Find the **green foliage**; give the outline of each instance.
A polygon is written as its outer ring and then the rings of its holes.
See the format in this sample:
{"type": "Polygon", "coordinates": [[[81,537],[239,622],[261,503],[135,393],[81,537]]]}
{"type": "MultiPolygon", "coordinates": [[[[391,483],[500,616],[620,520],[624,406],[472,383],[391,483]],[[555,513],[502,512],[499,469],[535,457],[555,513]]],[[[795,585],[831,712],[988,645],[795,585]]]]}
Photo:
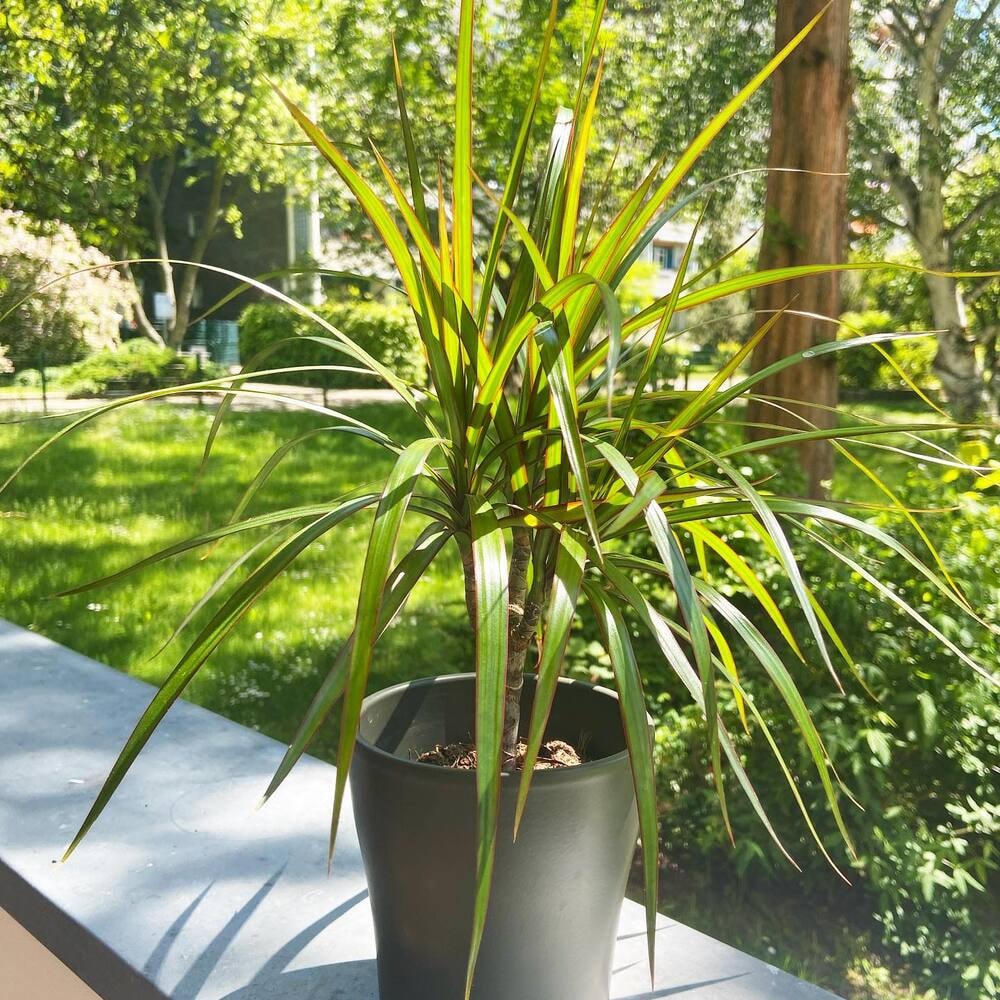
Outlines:
{"type": "Polygon", "coordinates": [[[174,375],[191,381],[197,371],[194,359],[181,357],[172,350],[141,339],[134,339],[123,343],[118,349],[98,351],[68,368],[60,377],[60,384],[70,398],[94,396],[103,394],[112,382],[119,381],[126,383],[129,391],[142,391],[155,388],[159,380],[174,375]]]}
{"type": "Polygon", "coordinates": [[[725,340],[716,343],[714,349],[716,358],[720,364],[725,365],[738,354],[742,347],[742,342],[734,340],[725,340]]]}
{"type": "MultiPolygon", "coordinates": [[[[290,114],[348,190],[391,258],[428,363],[429,389],[421,391],[319,312],[311,342],[382,379],[424,427],[420,441],[403,443],[351,414],[319,408],[333,422],[310,432],[358,436],[389,454],[376,488],[316,505],[271,509],[255,518],[242,515],[278,463],[305,440],[302,434],[279,445],[247,489],[229,524],[166,548],[96,583],[109,583],[186,551],[266,526],[272,532],[252,571],[226,590],[206,593],[213,614],[199,626],[127,741],[66,854],[89,830],[169,707],[212,654],[297,558],[341,522],[371,524],[347,652],[334,661],[271,785],[276,787],[341,700],[334,824],[341,804],[374,648],[420,578],[413,561],[429,551],[425,569],[450,540],[460,556],[476,653],[477,816],[476,893],[466,994],[470,994],[492,877],[502,756],[517,746],[517,698],[505,718],[506,682],[515,690],[527,644],[507,641],[548,622],[560,636],[582,590],[614,672],[632,761],[644,863],[649,957],[652,968],[656,918],[657,806],[642,692],[646,672],[670,674],[703,716],[701,732],[723,823],[729,825],[729,780],[783,853],[788,849],[744,769],[734,735],[749,718],[767,735],[768,716],[784,741],[767,744],[788,785],[781,806],[799,813],[816,846],[833,865],[833,844],[819,835],[812,815],[820,810],[849,847],[832,747],[825,745],[799,685],[812,681],[785,666],[786,645],[799,656],[803,645],[832,674],[840,639],[813,600],[787,532],[804,532],[822,545],[883,536],[839,505],[803,502],[775,491],[746,464],[774,442],[717,445],[725,407],[786,367],[849,348],[842,342],[822,343],[740,379],[738,368],[781,316],[772,315],[702,389],[652,394],[644,389],[678,313],[776,282],[865,265],[808,265],[686,281],[694,240],[684,254],[673,290],[626,319],[617,301],[617,287],[662,224],[665,209],[681,211],[685,180],[716,137],[812,29],[822,12],[770,60],[688,144],[671,168],[656,164],[607,225],[589,226],[582,208],[587,183],[601,183],[586,170],[602,77],[602,3],[586,31],[571,114],[557,115],[546,154],[532,144],[559,8],[555,3],[542,38],[530,97],[506,168],[491,177],[492,226],[476,226],[473,94],[474,4],[463,0],[458,19],[450,200],[438,175],[437,217],[432,221],[401,82],[397,92],[409,195],[388,162],[378,158],[376,179],[364,175],[301,107],[284,97],[290,114]],[[729,515],[774,558],[786,607],[779,609],[745,559],[718,534],[717,521],[729,515]],[[727,592],[703,565],[707,549],[720,554],[747,589],[727,592]],[[530,157],[544,156],[543,181],[526,204],[520,199],[530,157]],[[734,654],[755,663],[764,691],[756,695],[741,686],[734,654]],[[426,524],[417,546],[395,554],[405,515],[426,524]],[[636,656],[632,624],[657,648],[655,657],[636,656]],[[746,616],[739,603],[760,607],[770,624],[764,633],[746,616]],[[639,560],[626,548],[629,537],[649,545],[649,559],[639,560]],[[797,643],[786,618],[804,623],[797,643]],[[665,588],[673,601],[651,600],[665,588]]],[[[919,586],[942,594],[955,618],[974,619],[976,613],[923,559],[887,542],[917,572],[919,586]]],[[[29,464],[86,423],[144,396],[94,409],[67,423],[14,470],[5,487],[29,464]]],[[[537,754],[549,707],[540,697],[533,704],[527,755],[537,754]]],[[[886,429],[862,422],[837,429],[840,446],[886,429]]],[[[925,626],[972,671],[989,672],[928,622],[925,626]]],[[[207,460],[233,400],[228,394],[219,406],[204,449],[207,460]]],[[[563,669],[561,652],[541,659],[551,681],[563,669]]],[[[781,443],[794,449],[809,431],[786,434],[781,443]]],[[[519,778],[522,800],[533,778],[528,768],[519,778]]],[[[241,385],[246,374],[213,385],[241,385]]]]}
{"type": "Polygon", "coordinates": [[[308,73],[310,44],[321,35],[324,18],[307,0],[215,0],[211,3],[168,0],[130,0],[125,5],[98,0],[5,0],[2,17],[3,41],[0,90],[4,95],[4,127],[0,142],[0,203],[68,224],[87,242],[116,258],[155,258],[161,266],[135,265],[124,277],[141,277],[148,287],[172,293],[176,308],[162,336],[175,349],[182,344],[200,273],[194,268],[169,264],[169,259],[202,262],[212,237],[225,225],[240,235],[240,208],[250,193],[283,182],[296,194],[308,187],[309,159],[287,149],[288,124],[271,89],[272,80],[291,86],[308,73]]]}
{"type": "MultiPolygon", "coordinates": [[[[306,44],[317,24],[307,4],[294,0],[217,0],[210,5],[156,0],[133,0],[123,7],[100,0],[7,0],[4,6],[4,57],[0,80],[7,98],[4,140],[0,146],[0,204],[14,203],[46,218],[60,218],[76,227],[86,242],[153,250],[153,234],[145,229],[153,201],[166,195],[174,165],[184,168],[186,184],[207,183],[218,163],[228,174],[244,176],[252,185],[282,174],[288,159],[282,149],[260,139],[265,133],[274,137],[283,123],[267,81],[283,78],[304,65],[306,44]]],[[[220,212],[228,206],[228,190],[220,212]]]]}
{"type": "Polygon", "coordinates": [[[651,389],[671,389],[683,372],[686,358],[686,351],[675,341],[664,345],[654,360],[647,377],[647,387],[651,389]]]}
{"type": "MultiPolygon", "coordinates": [[[[840,354],[838,368],[841,384],[851,389],[909,389],[912,383],[924,391],[938,388],[938,382],[933,370],[933,364],[937,348],[935,338],[929,336],[915,339],[902,339],[880,346],[881,350],[873,346],[840,354]]],[[[891,314],[881,310],[868,310],[843,313],[837,335],[838,340],[848,341],[856,337],[900,329],[891,314]]]]}
{"type": "Polygon", "coordinates": [[[909,388],[908,383],[912,383],[923,389],[936,389],[939,384],[933,369],[937,346],[934,336],[910,340],[901,340],[892,345],[889,351],[895,364],[898,368],[885,361],[878,367],[877,386],[889,389],[898,389],[909,388]],[[902,377],[899,370],[907,377],[902,377]]]}
{"type": "MultiPolygon", "coordinates": [[[[872,269],[845,276],[845,299],[850,311],[857,313],[876,311],[889,315],[893,328],[904,330],[931,330],[933,326],[926,284],[919,272],[905,269],[872,269]]],[[[888,256],[891,262],[913,267],[920,264],[918,255],[910,250],[888,256]]],[[[863,261],[873,259],[860,253],[855,259],[863,261]]]]}
{"type": "Polygon", "coordinates": [[[855,72],[855,113],[853,121],[851,200],[862,217],[879,221],[876,242],[884,243],[899,229],[925,251],[940,253],[944,243],[967,259],[976,244],[995,265],[995,245],[988,244],[988,232],[962,223],[973,209],[992,205],[1000,180],[1000,161],[990,154],[995,148],[993,141],[969,142],[969,136],[991,135],[997,115],[995,80],[1000,72],[1000,21],[992,4],[981,1],[940,6],[929,0],[913,0],[888,8],[877,0],[863,0],[852,5],[855,72]]]}
{"type": "Polygon", "coordinates": [[[623,315],[631,315],[650,305],[655,299],[655,284],[660,267],[651,261],[637,261],[629,270],[619,286],[618,299],[623,315]]]}
{"type": "MultiPolygon", "coordinates": [[[[706,32],[702,10],[676,5],[609,4],[600,34],[607,83],[599,95],[598,116],[607,126],[595,132],[589,154],[592,177],[607,177],[611,197],[593,206],[601,219],[629,194],[656,156],[678,156],[692,137],[772,53],[773,8],[763,0],[722,3],[713,11],[711,30],[706,32]]],[[[378,170],[369,150],[357,146],[358,135],[368,135],[392,166],[405,164],[407,156],[397,122],[391,63],[386,56],[394,35],[399,52],[411,120],[420,124],[417,152],[424,179],[432,178],[440,165],[448,178],[453,138],[454,51],[440,42],[454,30],[455,4],[449,0],[432,0],[388,6],[378,0],[356,0],[337,12],[334,28],[316,35],[316,59],[320,69],[314,92],[321,95],[320,123],[334,141],[352,147],[352,159],[378,170]],[[433,61],[415,57],[434,50],[433,61]]],[[[482,178],[504,177],[512,141],[530,99],[537,63],[538,40],[545,29],[548,2],[494,7],[481,2],[475,10],[478,58],[476,81],[476,169],[482,178]]],[[[559,106],[573,106],[581,53],[585,50],[595,7],[594,0],[569,0],[558,5],[550,63],[540,95],[535,131],[542,139],[559,106]]],[[[697,183],[715,180],[738,166],[763,166],[769,102],[763,93],[718,137],[692,171],[697,183]]],[[[760,194],[762,176],[728,180],[708,209],[711,218],[727,213],[742,218],[753,209],[753,193],[760,194]]],[[[343,184],[323,182],[324,208],[342,230],[368,235],[343,184]]],[[[545,162],[542,148],[534,148],[525,169],[522,193],[538,184],[545,162]]],[[[474,209],[490,225],[488,203],[477,199],[474,209]]]]}
{"type": "Polygon", "coordinates": [[[0,348],[15,369],[66,364],[90,351],[117,343],[120,322],[128,307],[122,282],[107,257],[92,248],[84,247],[67,225],[42,223],[19,212],[0,211],[0,348]]]}
{"type": "MultiPolygon", "coordinates": [[[[879,371],[884,361],[884,356],[873,346],[845,352],[838,357],[838,373],[841,384],[854,389],[870,389],[876,387],[879,371]]],[[[843,314],[837,333],[838,340],[849,340],[857,336],[888,331],[893,329],[893,320],[889,313],[878,310],[869,310],[862,312],[848,312],[843,314]]]]}
{"type": "MultiPolygon", "coordinates": [[[[423,384],[425,368],[412,312],[404,305],[393,300],[383,301],[358,298],[328,302],[318,308],[317,313],[405,381],[423,384]]],[[[246,363],[251,364],[256,356],[285,340],[300,339],[300,343],[283,344],[254,366],[263,369],[324,365],[351,365],[351,359],[332,356],[328,347],[300,338],[318,333],[315,321],[286,305],[262,302],[249,305],[240,316],[240,350],[246,363]]],[[[318,386],[324,388],[378,387],[384,384],[376,376],[359,372],[335,372],[314,370],[272,376],[274,382],[318,386]]]]}
{"type": "MultiPolygon", "coordinates": [[[[744,292],[706,303],[693,312],[689,326],[689,337],[705,349],[713,349],[721,343],[743,343],[753,330],[753,318],[749,293],[744,292]]],[[[753,269],[757,253],[746,247],[732,253],[737,237],[736,225],[727,228],[717,221],[714,225],[707,225],[706,239],[699,244],[700,263],[706,266],[712,262],[724,259],[722,263],[711,271],[712,280],[719,281],[729,279],[753,269]]]]}
{"type": "MultiPolygon", "coordinates": [[[[937,997],[973,1000],[1000,995],[1000,949],[996,936],[1000,818],[995,792],[1000,758],[1000,704],[991,685],[961,669],[933,636],[886,603],[876,588],[826,552],[802,545],[798,556],[814,593],[837,624],[857,662],[860,679],[848,681],[845,694],[831,691],[814,666],[797,669],[797,676],[834,764],[865,812],[851,811],[850,826],[856,840],[858,890],[870,896],[885,943],[937,997]]],[[[697,716],[687,707],[678,707],[673,684],[646,685],[662,716],[656,735],[666,808],[663,826],[668,855],[679,862],[716,855],[740,875],[781,872],[781,858],[757,833],[751,812],[738,803],[731,814],[739,848],[729,862],[721,858],[723,831],[714,813],[706,761],[692,730],[697,716]]],[[[917,507],[954,503],[955,509],[924,524],[956,582],[993,630],[1000,624],[996,579],[1000,579],[1000,509],[996,492],[972,493],[973,478],[963,475],[950,488],[926,474],[912,473],[901,488],[903,501],[917,507]]],[[[911,565],[896,553],[867,540],[851,546],[851,556],[899,589],[920,593],[917,609],[984,662],[1000,662],[998,632],[962,622],[949,601],[922,586],[911,565]]],[[[771,815],[782,832],[796,826],[796,812],[779,793],[784,783],[753,720],[739,745],[762,796],[777,806],[771,815]]],[[[793,601],[779,566],[735,523],[725,533],[785,608],[793,601]]],[[[741,666],[741,681],[784,744],[791,736],[778,703],[759,677],[741,666]]],[[[794,835],[796,860],[805,865],[809,885],[819,892],[831,876],[817,865],[805,839],[794,835]]],[[[771,626],[720,566],[712,572],[763,630],[771,626]]],[[[924,544],[913,528],[885,513],[874,520],[916,551],[924,544]]],[[[818,803],[822,790],[807,780],[799,785],[806,802],[818,803]]],[[[832,844],[836,828],[825,814],[818,819],[822,837],[832,844]]],[[[809,652],[809,636],[797,628],[798,639],[809,652]]]]}

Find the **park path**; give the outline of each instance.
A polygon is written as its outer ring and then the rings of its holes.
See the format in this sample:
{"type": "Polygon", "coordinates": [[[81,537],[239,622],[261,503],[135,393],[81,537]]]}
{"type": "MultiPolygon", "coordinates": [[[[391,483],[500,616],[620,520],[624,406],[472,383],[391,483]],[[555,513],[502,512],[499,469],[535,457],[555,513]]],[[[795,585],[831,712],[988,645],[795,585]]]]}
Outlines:
{"type": "MultiPolygon", "coordinates": [[[[254,382],[247,382],[245,387],[266,395],[247,394],[236,397],[233,407],[241,411],[286,411],[304,408],[301,404],[323,405],[323,392],[317,388],[254,382]]],[[[394,390],[377,388],[328,390],[327,407],[334,409],[343,409],[359,405],[394,403],[398,398],[394,390]]],[[[25,415],[41,414],[43,409],[41,396],[34,390],[25,390],[24,394],[0,394],[0,420],[25,415]]],[[[56,390],[48,394],[48,410],[50,414],[75,412],[93,408],[110,401],[106,399],[67,399],[65,395],[56,390]]],[[[163,398],[157,401],[173,405],[214,405],[217,398],[211,392],[201,393],[190,392],[163,398]]],[[[688,388],[694,390],[704,388],[712,374],[699,372],[689,376],[688,388]]],[[[676,385],[682,386],[679,378],[676,385]]]]}
{"type": "MultiPolygon", "coordinates": [[[[298,409],[300,403],[323,405],[323,394],[321,390],[308,387],[247,382],[245,387],[267,395],[243,395],[236,397],[233,408],[243,411],[285,411],[298,409]]],[[[334,409],[374,403],[392,403],[398,398],[394,390],[373,388],[333,390],[327,392],[327,406],[334,409]]],[[[0,395],[0,413],[8,418],[20,414],[28,415],[41,414],[43,409],[41,396],[32,390],[22,395],[0,395]]],[[[55,391],[48,394],[48,413],[69,413],[94,408],[111,400],[100,398],[69,399],[63,394],[55,391]]],[[[156,402],[174,405],[214,405],[218,397],[209,392],[203,393],[190,392],[162,398],[156,402]]]]}

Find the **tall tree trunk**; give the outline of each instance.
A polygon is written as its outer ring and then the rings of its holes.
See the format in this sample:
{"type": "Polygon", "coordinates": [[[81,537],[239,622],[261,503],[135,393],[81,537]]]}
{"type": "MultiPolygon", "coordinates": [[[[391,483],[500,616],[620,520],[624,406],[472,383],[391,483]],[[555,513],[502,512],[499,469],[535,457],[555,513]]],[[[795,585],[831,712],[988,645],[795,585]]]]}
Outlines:
{"type": "MultiPolygon", "coordinates": [[[[932,271],[954,271],[953,240],[956,231],[946,227],[944,197],[945,177],[934,132],[937,127],[936,114],[929,113],[930,122],[922,126],[919,184],[907,174],[896,155],[882,153],[873,155],[873,161],[887,181],[890,191],[902,207],[906,217],[906,227],[923,266],[932,271]]],[[[961,288],[956,279],[937,274],[925,274],[924,280],[927,287],[933,327],[939,331],[934,368],[941,381],[952,413],[960,420],[973,420],[986,404],[985,376],[976,356],[976,345],[967,328],[966,310],[961,288]]],[[[927,101],[937,101],[936,95],[924,96],[927,101]]]]}
{"type": "MultiPolygon", "coordinates": [[[[140,172],[144,182],[159,269],[160,269],[162,290],[167,297],[172,314],[176,313],[176,300],[172,268],[166,232],[165,215],[165,203],[176,165],[176,154],[171,154],[164,162],[159,180],[155,176],[152,161],[142,164],[140,172]]],[[[169,331],[169,320],[166,329],[169,331]]]]}
{"type": "MultiPolygon", "coordinates": [[[[768,166],[837,174],[846,173],[850,87],[849,64],[849,0],[836,0],[826,15],[773,77],[772,116],[768,166]]],[[[768,177],[764,227],[759,267],[768,268],[818,263],[838,263],[844,260],[846,228],[846,177],[772,171],[768,177]]],[[[755,441],[778,435],[783,430],[752,426],[755,422],[805,430],[803,419],[819,427],[832,427],[836,419],[837,375],[833,359],[810,359],[765,380],[757,388],[758,394],[780,397],[779,407],[754,399],[748,406],[748,437],[755,441]]],[[[758,291],[755,304],[760,323],[790,303],[795,310],[837,318],[842,306],[838,273],[773,284],[758,291]]],[[[835,337],[835,325],[801,316],[786,316],[768,333],[752,355],[754,372],[778,359],[835,337]]],[[[825,4],[824,0],[777,0],[776,48],[782,48],[825,4]]],[[[833,450],[827,442],[815,441],[800,446],[809,496],[821,496],[833,473],[833,450]]]]}
{"type": "MultiPolygon", "coordinates": [[[[905,212],[906,228],[925,268],[937,271],[954,271],[953,244],[987,211],[997,196],[996,192],[987,195],[957,224],[949,229],[945,216],[945,191],[950,172],[954,169],[955,151],[942,118],[942,95],[955,62],[943,58],[944,40],[958,10],[958,0],[941,0],[920,10],[920,32],[913,32],[894,9],[891,25],[895,42],[906,55],[913,67],[912,91],[919,109],[915,170],[909,174],[896,153],[872,150],[872,161],[889,184],[889,190],[905,212]]],[[[973,420],[987,405],[985,377],[976,357],[974,339],[969,335],[961,287],[955,279],[929,274],[925,276],[934,328],[939,330],[934,368],[944,388],[952,414],[961,421],[973,420]]]]}
{"type": "MultiPolygon", "coordinates": [[[[937,347],[933,366],[945,392],[949,408],[959,421],[972,421],[983,411],[987,403],[985,377],[977,359],[975,338],[969,334],[961,289],[955,279],[929,274],[925,276],[934,328],[938,330],[937,347]]],[[[920,256],[925,267],[936,270],[953,270],[953,259],[948,246],[941,246],[936,250],[920,246],[920,256]]]]}
{"type": "Polygon", "coordinates": [[[216,230],[222,211],[222,195],[227,174],[220,160],[214,164],[206,205],[202,215],[200,228],[189,253],[190,264],[185,267],[176,294],[174,319],[169,331],[168,345],[176,349],[181,348],[190,323],[192,306],[200,268],[196,266],[202,262],[209,243],[216,230]]]}
{"type": "Polygon", "coordinates": [[[141,333],[148,339],[158,346],[165,346],[163,338],[150,321],[145,309],[139,287],[134,274],[129,264],[123,264],[120,269],[123,277],[132,308],[134,319],[141,333]]]}
{"type": "MultiPolygon", "coordinates": [[[[918,135],[917,174],[919,186],[915,209],[906,208],[910,228],[923,264],[927,269],[953,271],[952,233],[946,227],[944,194],[949,150],[941,110],[941,94],[946,81],[942,56],[945,35],[956,14],[959,0],[942,0],[930,13],[918,58],[914,89],[923,113],[918,135]]],[[[933,325],[940,331],[934,369],[940,379],[953,415],[960,420],[972,420],[980,413],[986,403],[984,378],[976,357],[974,339],[969,336],[961,290],[956,280],[935,275],[926,275],[933,325]]]]}

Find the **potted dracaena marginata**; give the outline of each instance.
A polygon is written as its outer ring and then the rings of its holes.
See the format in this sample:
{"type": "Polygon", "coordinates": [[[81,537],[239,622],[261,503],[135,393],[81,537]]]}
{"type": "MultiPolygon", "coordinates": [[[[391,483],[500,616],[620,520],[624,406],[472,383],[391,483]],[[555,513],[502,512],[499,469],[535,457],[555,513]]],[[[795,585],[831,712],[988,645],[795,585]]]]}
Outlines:
{"type": "MultiPolygon", "coordinates": [[[[933,566],[843,506],[775,495],[747,478],[740,459],[775,441],[710,450],[695,433],[766,377],[803,359],[913,334],[880,334],[821,345],[729,384],[743,361],[778,320],[770,317],[701,390],[653,392],[644,389],[675,315],[705,302],[788,278],[874,264],[821,265],[761,271],[706,285],[713,268],[689,275],[693,236],[671,292],[632,317],[621,317],[615,288],[663,223],[693,199],[670,202],[693,164],[715,136],[812,28],[813,21],[752,78],[666,172],[656,166],[600,230],[601,205],[581,227],[581,199],[603,63],[596,56],[602,4],[589,31],[572,115],[557,122],[533,204],[520,207],[518,197],[555,22],[555,2],[541,40],[537,73],[499,197],[492,233],[477,247],[473,221],[473,3],[460,4],[451,209],[446,211],[442,179],[434,208],[426,201],[397,62],[396,83],[410,194],[379,155],[382,195],[296,105],[285,99],[291,114],[351,191],[391,255],[426,353],[430,390],[406,384],[318,315],[255,281],[248,282],[313,317],[324,330],[312,338],[384,380],[427,427],[426,436],[406,445],[341,412],[333,429],[363,435],[395,456],[385,487],[325,504],[244,516],[248,499],[300,437],[280,447],[254,480],[230,524],[172,546],[96,583],[105,583],[152,562],[257,529],[274,530],[252,570],[223,596],[142,715],[66,855],[89,830],[168,708],[269,585],[309,544],[352,516],[373,516],[352,632],[316,695],[266,794],[277,788],[339,701],[340,727],[330,855],[348,780],[371,893],[382,1000],[607,1000],[616,923],[637,835],[641,841],[651,973],[657,897],[657,816],[650,732],[630,623],[649,630],[665,662],[704,712],[708,756],[723,816],[727,814],[723,762],[782,851],[720,714],[718,688],[725,685],[766,738],[819,849],[828,857],[777,743],[734,668],[737,650],[773,681],[790,711],[848,849],[850,841],[839,803],[842,787],[785,660],[803,659],[782,612],[746,563],[712,527],[719,516],[743,517],[780,561],[823,664],[836,676],[828,646],[844,647],[801,575],[785,532],[797,527],[854,567],[973,669],[983,668],[830,540],[832,531],[856,531],[895,551],[961,611],[976,618],[925,537],[933,566]],[[414,682],[364,697],[376,644],[428,567],[449,543],[459,547],[475,648],[475,673],[414,682]],[[560,677],[568,635],[580,604],[599,622],[618,694],[560,677]],[[688,567],[694,549],[728,567],[775,627],[777,649],[731,600],[688,567]],[[656,607],[632,579],[650,574],[666,581],[676,598],[672,608],[656,607]],[[619,542],[635,531],[648,533],[659,559],[638,559],[619,542]],[[410,515],[426,523],[409,552],[396,553],[402,523],[410,515]],[[513,244],[520,252],[510,274],[501,280],[500,256],[513,244]]],[[[839,448],[885,429],[875,421],[856,421],[831,431],[804,425],[777,444],[829,437],[839,448]]],[[[246,390],[243,374],[194,386],[223,393],[205,455],[235,394],[246,390]]],[[[33,454],[103,412],[181,390],[166,388],[99,407],[71,421],[33,454]]],[[[892,428],[913,435],[942,424],[913,423],[892,428]]],[[[870,473],[902,517],[914,516],[870,473]]]]}

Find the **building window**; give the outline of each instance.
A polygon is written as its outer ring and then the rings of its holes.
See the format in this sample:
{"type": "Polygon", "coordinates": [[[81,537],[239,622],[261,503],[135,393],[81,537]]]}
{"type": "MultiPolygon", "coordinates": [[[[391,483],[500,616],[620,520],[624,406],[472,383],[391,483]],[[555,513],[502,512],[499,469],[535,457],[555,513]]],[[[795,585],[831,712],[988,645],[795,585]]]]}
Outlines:
{"type": "Polygon", "coordinates": [[[672,245],[666,245],[654,244],[652,249],[653,253],[653,260],[658,266],[660,270],[676,270],[677,265],[676,256],[677,247],[672,245]]]}

